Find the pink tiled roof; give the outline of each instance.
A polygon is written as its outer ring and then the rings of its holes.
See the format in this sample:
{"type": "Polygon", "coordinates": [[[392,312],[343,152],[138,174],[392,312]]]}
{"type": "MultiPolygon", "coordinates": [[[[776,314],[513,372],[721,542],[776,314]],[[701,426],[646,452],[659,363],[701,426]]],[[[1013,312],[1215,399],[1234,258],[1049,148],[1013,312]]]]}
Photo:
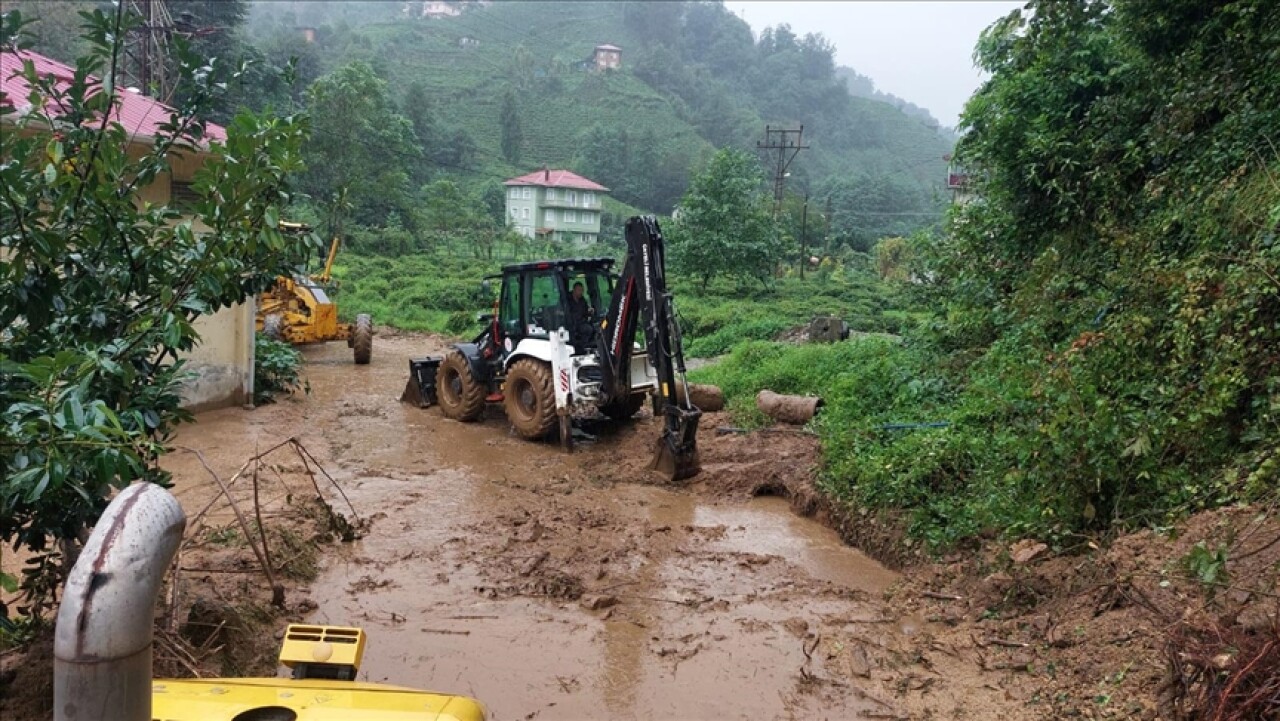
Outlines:
{"type": "Polygon", "coordinates": [[[538,171],[504,181],[504,185],[513,186],[524,186],[528,185],[559,188],[568,188],[608,192],[608,188],[567,170],[538,170],[538,171]]]}
{"type": "MultiPolygon", "coordinates": [[[[20,74],[24,61],[31,60],[38,76],[53,76],[64,89],[74,78],[74,68],[34,52],[6,50],[0,53],[0,103],[14,107],[20,111],[29,107],[28,96],[31,88],[20,74]]],[[[114,115],[129,136],[130,141],[139,141],[154,138],[162,125],[169,120],[174,109],[150,97],[126,90],[117,94],[114,115]]],[[[227,139],[224,127],[208,122],[205,127],[207,138],[221,141],[227,139]]],[[[97,78],[90,78],[95,85],[100,82],[97,78]]]]}

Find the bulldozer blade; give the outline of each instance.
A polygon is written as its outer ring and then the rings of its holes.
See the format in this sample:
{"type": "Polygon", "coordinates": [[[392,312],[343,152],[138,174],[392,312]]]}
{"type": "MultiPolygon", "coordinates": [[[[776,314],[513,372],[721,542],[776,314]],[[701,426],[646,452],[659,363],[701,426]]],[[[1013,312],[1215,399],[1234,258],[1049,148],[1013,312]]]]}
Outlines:
{"type": "Polygon", "coordinates": [[[655,456],[650,468],[660,473],[671,482],[680,481],[695,476],[700,470],[699,458],[696,449],[677,449],[670,439],[664,436],[658,440],[655,456]]]}

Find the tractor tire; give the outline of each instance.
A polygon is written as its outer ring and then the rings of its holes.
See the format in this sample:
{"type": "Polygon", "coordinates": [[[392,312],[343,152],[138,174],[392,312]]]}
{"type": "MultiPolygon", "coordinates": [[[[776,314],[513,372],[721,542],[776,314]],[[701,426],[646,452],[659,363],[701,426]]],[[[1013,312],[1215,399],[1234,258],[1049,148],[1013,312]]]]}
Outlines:
{"type": "Polygon", "coordinates": [[[483,414],[485,407],[486,388],[472,373],[471,368],[464,355],[459,350],[452,350],[444,358],[437,369],[436,382],[437,401],[445,417],[462,422],[472,422],[478,420],[483,414]]]}
{"type": "Polygon", "coordinates": [[[467,423],[480,419],[484,414],[485,386],[471,372],[471,366],[461,351],[453,350],[440,363],[440,368],[435,370],[435,402],[439,404],[444,416],[467,423]]]}
{"type": "Polygon", "coordinates": [[[373,327],[370,315],[366,314],[358,314],[352,329],[352,346],[355,365],[368,365],[371,360],[373,337],[373,327]]]}
{"type": "Polygon", "coordinates": [[[529,358],[523,358],[513,363],[506,377],[504,388],[504,404],[507,417],[520,436],[530,441],[545,438],[557,424],[554,388],[549,364],[529,358]]]}
{"type": "Polygon", "coordinates": [[[284,320],[282,315],[278,314],[269,314],[263,320],[263,334],[268,338],[275,341],[284,341],[284,320]]]}
{"type": "Polygon", "coordinates": [[[646,398],[646,394],[641,393],[629,395],[626,399],[607,404],[601,408],[601,412],[614,421],[621,421],[629,419],[635,415],[643,406],[646,398]]]}

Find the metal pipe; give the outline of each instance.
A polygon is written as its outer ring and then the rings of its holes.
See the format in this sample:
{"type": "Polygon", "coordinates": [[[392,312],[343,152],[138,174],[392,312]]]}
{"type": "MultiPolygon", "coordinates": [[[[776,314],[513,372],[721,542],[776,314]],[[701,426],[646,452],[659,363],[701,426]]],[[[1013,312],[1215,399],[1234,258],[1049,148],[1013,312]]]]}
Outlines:
{"type": "Polygon", "coordinates": [[[152,648],[155,607],[161,583],[182,538],[187,519],[177,501],[165,488],[141,481],[121,491],[105,510],[69,575],[57,619],[54,650],[54,721],[151,721],[152,648]]]}

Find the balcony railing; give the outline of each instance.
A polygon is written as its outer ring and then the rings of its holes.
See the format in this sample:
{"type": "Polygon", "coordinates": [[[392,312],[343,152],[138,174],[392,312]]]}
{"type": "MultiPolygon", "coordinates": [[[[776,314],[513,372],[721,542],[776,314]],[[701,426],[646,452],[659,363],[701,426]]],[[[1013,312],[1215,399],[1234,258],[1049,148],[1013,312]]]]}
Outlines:
{"type": "Polygon", "coordinates": [[[585,198],[579,197],[572,201],[561,196],[554,198],[547,198],[543,200],[542,205],[548,207],[575,209],[588,209],[597,210],[601,208],[601,200],[598,196],[589,201],[585,198]]]}

